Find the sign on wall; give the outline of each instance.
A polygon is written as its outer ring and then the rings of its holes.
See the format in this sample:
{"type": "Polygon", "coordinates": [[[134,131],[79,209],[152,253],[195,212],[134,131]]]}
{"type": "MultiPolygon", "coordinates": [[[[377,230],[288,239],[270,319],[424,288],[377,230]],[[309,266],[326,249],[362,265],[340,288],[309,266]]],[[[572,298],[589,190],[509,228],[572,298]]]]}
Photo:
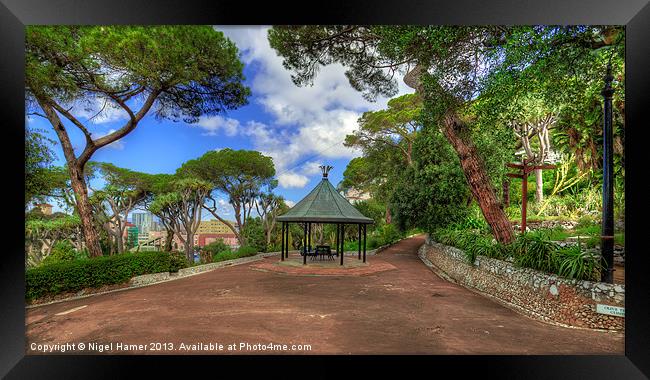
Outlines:
{"type": "Polygon", "coordinates": [[[621,307],[614,306],[601,304],[597,304],[596,307],[596,312],[602,314],[610,315],[614,316],[623,317],[625,316],[625,308],[621,307]]]}

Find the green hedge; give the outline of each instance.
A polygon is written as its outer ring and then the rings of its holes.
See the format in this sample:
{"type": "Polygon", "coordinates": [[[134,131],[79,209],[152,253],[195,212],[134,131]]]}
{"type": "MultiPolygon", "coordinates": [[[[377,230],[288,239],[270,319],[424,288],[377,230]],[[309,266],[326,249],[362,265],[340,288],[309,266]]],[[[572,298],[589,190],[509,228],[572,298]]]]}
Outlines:
{"type": "Polygon", "coordinates": [[[243,246],[245,247],[241,247],[236,251],[231,251],[229,250],[220,252],[214,255],[213,256],[213,262],[217,262],[235,259],[252,256],[256,255],[259,251],[254,247],[243,246]]]}
{"type": "Polygon", "coordinates": [[[164,272],[176,272],[181,268],[187,267],[185,257],[164,252],[143,252],[139,253],[125,253],[117,255],[54,263],[26,270],[26,300],[32,300],[47,295],[55,295],[60,293],[77,291],[87,288],[92,288],[128,282],[132,277],[145,274],[164,272]]]}

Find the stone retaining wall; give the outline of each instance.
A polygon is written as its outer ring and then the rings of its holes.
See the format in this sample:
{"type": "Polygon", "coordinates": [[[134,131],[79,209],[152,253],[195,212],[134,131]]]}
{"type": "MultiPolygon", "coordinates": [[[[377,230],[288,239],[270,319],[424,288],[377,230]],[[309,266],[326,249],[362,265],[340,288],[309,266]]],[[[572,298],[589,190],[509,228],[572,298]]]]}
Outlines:
{"type": "Polygon", "coordinates": [[[549,322],[578,327],[624,331],[624,318],[596,313],[596,304],[624,307],[624,285],[577,280],[572,280],[530,269],[517,267],[510,262],[478,256],[473,266],[467,262],[465,253],[461,250],[434,242],[428,238],[419,251],[420,258],[437,273],[449,280],[479,291],[497,299],[532,317],[549,322]]]}
{"type": "Polygon", "coordinates": [[[129,286],[140,286],[168,280],[170,277],[170,272],[162,272],[160,273],[147,274],[133,277],[129,282],[129,286]]]}

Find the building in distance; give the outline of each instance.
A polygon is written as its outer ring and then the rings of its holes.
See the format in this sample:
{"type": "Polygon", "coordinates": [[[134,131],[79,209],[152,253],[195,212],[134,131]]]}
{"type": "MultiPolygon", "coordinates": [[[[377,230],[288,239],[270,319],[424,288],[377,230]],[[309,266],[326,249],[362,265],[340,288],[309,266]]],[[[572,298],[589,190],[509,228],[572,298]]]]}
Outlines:
{"type": "Polygon", "coordinates": [[[348,200],[348,202],[353,203],[354,203],[370,199],[371,198],[369,194],[370,193],[360,191],[360,190],[354,188],[350,188],[343,194],[344,198],[348,200]]]}
{"type": "Polygon", "coordinates": [[[41,212],[45,215],[52,215],[52,212],[53,206],[47,203],[40,203],[34,205],[35,207],[40,209],[41,212]]]}

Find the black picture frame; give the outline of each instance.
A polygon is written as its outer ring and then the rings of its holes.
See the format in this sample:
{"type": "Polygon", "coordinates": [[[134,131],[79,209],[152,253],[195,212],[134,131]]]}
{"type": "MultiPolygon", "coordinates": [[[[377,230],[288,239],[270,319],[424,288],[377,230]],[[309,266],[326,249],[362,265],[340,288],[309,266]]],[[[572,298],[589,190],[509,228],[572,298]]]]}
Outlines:
{"type": "Polygon", "coordinates": [[[649,105],[650,29],[650,7],[647,0],[606,1],[556,0],[538,2],[526,0],[424,2],[416,0],[402,0],[398,2],[355,2],[340,0],[317,3],[302,2],[293,4],[195,0],[175,1],[116,0],[112,1],[0,0],[0,107],[5,137],[1,143],[4,161],[10,167],[5,172],[4,222],[3,240],[7,242],[0,260],[0,330],[0,375],[10,378],[73,378],[91,376],[98,378],[128,377],[144,366],[147,374],[182,375],[202,366],[221,376],[225,364],[236,365],[238,378],[252,370],[260,372],[259,376],[339,376],[357,371],[367,377],[377,374],[406,377],[416,365],[429,374],[442,376],[449,369],[455,378],[475,371],[480,377],[519,378],[568,378],[611,379],[644,378],[650,375],[650,277],[648,273],[648,254],[643,250],[644,216],[648,215],[645,180],[647,169],[644,143],[648,128],[643,112],[649,105]],[[190,357],[90,356],[25,356],[24,259],[22,255],[24,230],[21,187],[23,167],[19,158],[24,150],[22,131],[18,126],[24,124],[24,26],[34,24],[221,24],[244,25],[265,24],[354,24],[593,24],[626,25],[626,216],[626,312],[625,355],[607,356],[423,356],[411,357],[329,356],[303,357],[298,368],[293,356],[247,356],[243,357],[199,356],[190,357]]]}

